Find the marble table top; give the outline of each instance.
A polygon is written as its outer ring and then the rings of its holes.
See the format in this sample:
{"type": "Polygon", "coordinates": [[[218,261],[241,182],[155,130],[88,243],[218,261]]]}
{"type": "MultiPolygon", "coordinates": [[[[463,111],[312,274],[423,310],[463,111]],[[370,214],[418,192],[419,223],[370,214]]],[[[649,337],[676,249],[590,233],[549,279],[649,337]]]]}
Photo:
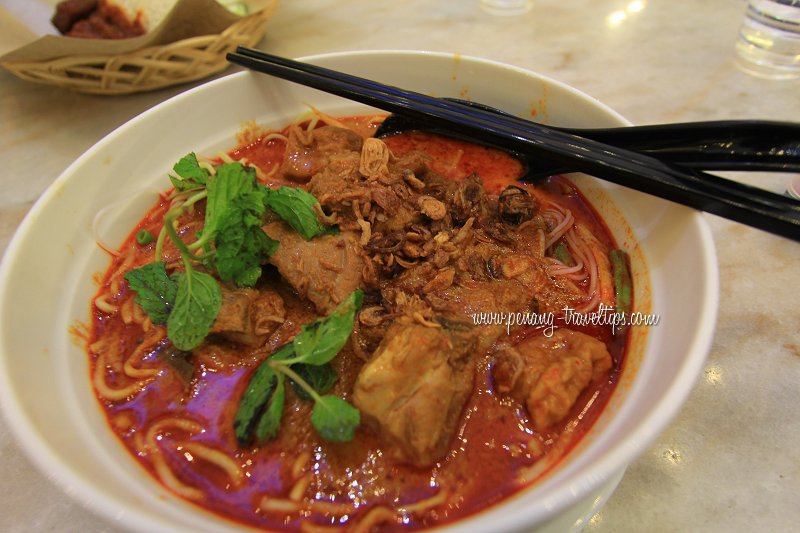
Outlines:
{"type": "MultiPolygon", "coordinates": [[[[441,1],[425,0],[286,0],[280,4],[259,48],[285,56],[360,49],[416,49],[454,52],[512,63],[566,82],[601,100],[637,124],[717,119],[754,118],[800,121],[800,82],[773,81],[752,77],[736,67],[733,47],[745,7],[744,0],[535,0],[529,13],[513,17],[492,16],[480,10],[478,0],[441,1]]],[[[630,466],[613,496],[585,529],[592,533],[655,531],[662,532],[795,532],[800,522],[800,392],[800,309],[798,305],[800,244],[706,214],[717,246],[721,288],[718,327],[707,364],[683,410],[644,454],[630,466]]],[[[22,81],[0,70],[0,254],[38,195],[76,158],[114,128],[191,85],[124,97],[87,96],[22,81]]],[[[30,464],[2,420],[0,430],[0,530],[7,532],[57,531],[116,532],[120,526],[94,516],[48,481],[48,477],[30,464]]],[[[780,193],[786,189],[790,176],[778,174],[750,174],[736,177],[780,193]]],[[[6,37],[0,8],[0,48],[6,37]]]]}

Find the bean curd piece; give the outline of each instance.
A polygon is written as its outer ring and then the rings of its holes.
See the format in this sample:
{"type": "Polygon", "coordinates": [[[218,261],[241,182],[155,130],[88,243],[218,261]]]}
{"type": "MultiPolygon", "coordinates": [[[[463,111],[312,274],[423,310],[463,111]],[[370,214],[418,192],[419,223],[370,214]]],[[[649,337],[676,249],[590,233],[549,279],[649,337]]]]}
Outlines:
{"type": "Polygon", "coordinates": [[[525,405],[537,431],[543,431],[563,420],[568,415],[578,396],[593,380],[598,380],[607,375],[612,363],[611,358],[604,344],[598,340],[583,333],[561,328],[548,338],[544,336],[528,338],[515,347],[507,346],[499,350],[496,355],[497,361],[493,372],[498,392],[510,395],[525,405]]]}

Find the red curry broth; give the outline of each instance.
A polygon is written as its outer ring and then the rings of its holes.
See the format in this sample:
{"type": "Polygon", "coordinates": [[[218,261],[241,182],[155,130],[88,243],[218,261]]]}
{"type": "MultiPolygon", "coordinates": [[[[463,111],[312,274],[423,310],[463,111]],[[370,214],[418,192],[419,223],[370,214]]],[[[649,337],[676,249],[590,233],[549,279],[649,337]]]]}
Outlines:
{"type": "MultiPolygon", "coordinates": [[[[608,381],[591,384],[581,395],[566,420],[543,434],[532,431],[525,409],[512,400],[499,397],[493,389],[488,355],[481,355],[472,395],[465,408],[456,437],[446,458],[431,468],[416,468],[394,462],[381,452],[381,441],[369,428],[360,427],[352,443],[325,443],[309,426],[310,404],[299,400],[288,386],[284,420],[278,438],[263,445],[240,448],[233,433],[233,418],[248,379],[265,352],[218,342],[214,358],[201,356],[190,380],[171,364],[168,343],[162,343],[145,361],[161,369],[162,376],[130,400],[110,401],[98,395],[113,430],[147,471],[159,478],[149,454],[140,452],[143,428],[174,415],[204,421],[205,432],[192,438],[224,452],[246,470],[244,485],[234,489],[217,465],[193,456],[179,444],[189,435],[180,428],[165,429],[160,440],[161,453],[177,478],[204,493],[198,505],[237,522],[279,530],[297,530],[304,520],[320,525],[344,525],[363,516],[379,504],[398,509],[435,496],[444,489],[447,499],[423,513],[401,513],[395,524],[382,527],[381,531],[418,529],[463,518],[516,493],[522,486],[515,481],[520,473],[543,459],[551,451],[561,457],[590,429],[612,392],[624,358],[625,336],[611,336],[610,327],[585,327],[579,329],[607,343],[614,362],[608,381]],[[310,454],[313,465],[312,476],[304,493],[323,501],[351,504],[350,512],[274,512],[258,509],[263,496],[284,497],[297,481],[292,474],[293,458],[302,450],[310,454]],[[567,440],[558,441],[565,428],[572,434],[567,440]]],[[[519,176],[523,165],[503,152],[422,133],[413,133],[385,139],[394,154],[412,150],[422,150],[432,156],[432,169],[453,180],[477,171],[491,192],[497,194],[519,176]]],[[[609,245],[614,242],[589,204],[565,179],[555,178],[530,192],[553,197],[609,245]]],[[[317,315],[312,305],[299,299],[275,273],[268,270],[263,283],[278,291],[286,303],[287,317],[274,346],[287,341],[317,315]]],[[[118,315],[109,317],[95,309],[91,343],[110,333],[119,337],[119,346],[131,350],[142,341],[142,331],[124,324],[118,315]]],[[[283,151],[282,140],[245,144],[230,153],[236,159],[245,158],[266,171],[279,164],[283,151]]],[[[340,378],[332,392],[347,399],[362,363],[348,346],[333,361],[340,378]]],[[[156,233],[168,206],[164,200],[150,210],[122,247],[138,249],[131,267],[150,261],[152,246],[136,247],[133,236],[142,227],[156,233]]],[[[107,290],[112,275],[120,266],[121,258],[113,261],[102,283],[101,293],[107,290]]],[[[517,337],[542,334],[541,328],[528,328],[517,337]]]]}

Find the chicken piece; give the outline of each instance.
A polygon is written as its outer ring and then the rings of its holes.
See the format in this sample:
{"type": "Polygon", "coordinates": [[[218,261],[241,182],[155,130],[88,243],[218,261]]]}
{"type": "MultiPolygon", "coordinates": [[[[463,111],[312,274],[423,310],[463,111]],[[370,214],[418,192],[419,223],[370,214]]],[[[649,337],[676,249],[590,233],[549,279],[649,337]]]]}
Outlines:
{"type": "Polygon", "coordinates": [[[222,303],[216,319],[211,328],[210,333],[216,333],[236,342],[252,346],[260,346],[266,341],[268,336],[285,320],[285,311],[282,298],[274,291],[245,288],[231,290],[222,286],[222,303]]]}
{"type": "Polygon", "coordinates": [[[327,315],[341,302],[361,285],[364,261],[358,235],[353,232],[344,231],[337,235],[323,235],[307,241],[289,226],[282,222],[270,223],[263,228],[269,237],[279,241],[278,249],[270,256],[269,261],[300,296],[309,299],[321,314],[327,315]]]}
{"type": "Polygon", "coordinates": [[[384,220],[375,223],[373,230],[379,232],[388,234],[400,231],[404,232],[407,227],[419,218],[417,208],[399,195],[396,188],[405,186],[398,181],[392,186],[373,185],[371,188],[371,197],[373,202],[387,215],[384,220]]]}
{"type": "Polygon", "coordinates": [[[474,314],[486,311],[526,312],[530,310],[531,294],[527,293],[518,283],[502,280],[491,282],[471,282],[460,285],[454,285],[444,290],[426,294],[426,299],[434,310],[450,318],[459,318],[468,321],[474,314]]]}
{"type": "Polygon", "coordinates": [[[292,128],[289,133],[287,146],[281,166],[279,171],[289,178],[300,181],[306,181],[328,164],[332,156],[351,152],[355,152],[356,157],[360,157],[362,138],[356,133],[348,129],[331,126],[324,126],[308,132],[298,127],[292,128]]]}
{"type": "Polygon", "coordinates": [[[369,198],[369,191],[361,184],[358,174],[358,159],[357,154],[345,154],[341,156],[334,156],[329,159],[328,165],[316,172],[308,183],[308,192],[320,200],[321,205],[326,205],[326,200],[337,200],[341,197],[349,197],[349,193],[363,191],[363,198],[369,198]]]}
{"type": "Polygon", "coordinates": [[[363,367],[357,378],[352,399],[355,406],[359,408],[365,421],[379,432],[392,446],[391,452],[396,459],[418,466],[428,466],[444,458],[457,428],[461,411],[473,388],[474,364],[470,356],[473,342],[466,336],[457,336],[441,329],[410,323],[397,322],[392,325],[370,361],[363,367]]]}
{"type": "Polygon", "coordinates": [[[528,338],[514,347],[506,346],[497,351],[493,374],[497,391],[510,395],[525,405],[536,430],[543,431],[562,420],[567,416],[581,392],[593,381],[603,378],[612,366],[611,356],[603,342],[581,332],[560,328],[549,338],[545,336],[528,338]]]}

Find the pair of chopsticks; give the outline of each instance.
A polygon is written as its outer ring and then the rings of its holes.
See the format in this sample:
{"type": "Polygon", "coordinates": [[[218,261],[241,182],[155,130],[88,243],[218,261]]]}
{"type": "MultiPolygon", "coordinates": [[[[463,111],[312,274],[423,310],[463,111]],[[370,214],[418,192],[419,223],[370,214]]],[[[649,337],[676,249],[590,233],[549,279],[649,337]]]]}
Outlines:
{"type": "Polygon", "coordinates": [[[800,201],[761,189],[661,160],[651,155],[624,149],[551,128],[516,117],[511,117],[383,84],[370,80],[246,48],[241,47],[226,56],[229,61],[248,68],[441,127],[454,129],[477,140],[526,151],[587,174],[785,237],[800,241],[800,201]]]}

